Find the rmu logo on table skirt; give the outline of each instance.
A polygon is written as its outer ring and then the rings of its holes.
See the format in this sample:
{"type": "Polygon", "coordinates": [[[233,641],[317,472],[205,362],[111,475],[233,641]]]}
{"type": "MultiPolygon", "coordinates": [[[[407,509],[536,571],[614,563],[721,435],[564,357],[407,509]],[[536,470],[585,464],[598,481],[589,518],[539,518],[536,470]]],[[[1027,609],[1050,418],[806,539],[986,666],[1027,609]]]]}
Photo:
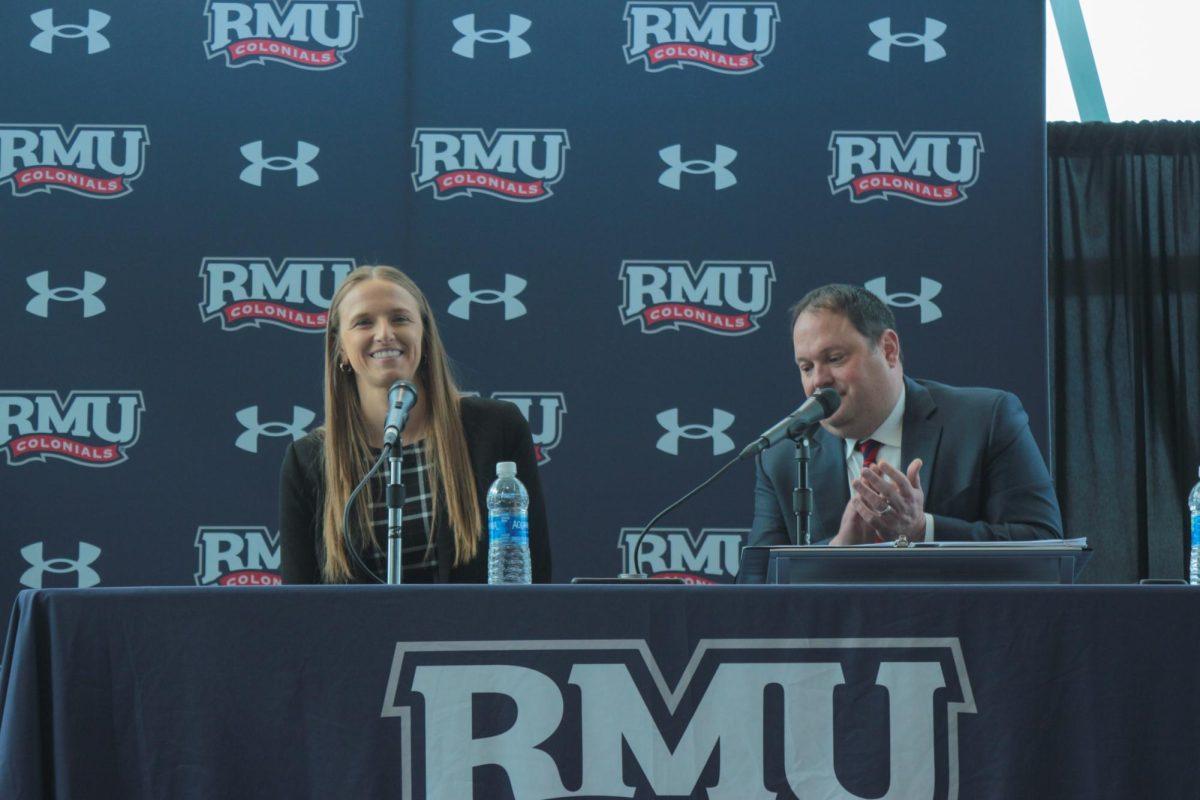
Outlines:
{"type": "Polygon", "coordinates": [[[644,640],[566,640],[396,643],[380,717],[397,719],[401,727],[404,797],[427,800],[484,800],[506,783],[517,800],[545,800],[568,797],[692,796],[720,800],[773,800],[786,789],[797,797],[935,798],[952,800],[958,796],[958,717],[976,710],[958,638],[735,639],[702,639],[686,664],[662,665],[644,640]],[[855,756],[855,771],[835,771],[835,758],[845,758],[847,749],[855,756]]]}

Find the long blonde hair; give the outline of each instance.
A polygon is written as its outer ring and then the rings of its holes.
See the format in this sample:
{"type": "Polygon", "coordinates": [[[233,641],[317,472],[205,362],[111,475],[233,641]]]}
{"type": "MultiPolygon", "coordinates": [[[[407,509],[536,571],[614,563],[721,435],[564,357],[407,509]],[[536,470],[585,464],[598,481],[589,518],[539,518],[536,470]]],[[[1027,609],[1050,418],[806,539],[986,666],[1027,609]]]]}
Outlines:
{"type": "MultiPolygon", "coordinates": [[[[348,582],[353,575],[342,529],[343,511],[351,492],[373,463],[354,373],[338,368],[345,356],[339,345],[342,300],[353,287],[372,279],[383,279],[402,287],[418,301],[423,328],[422,357],[415,378],[423,390],[428,422],[426,448],[430,458],[430,488],[432,504],[431,536],[437,526],[440,501],[444,503],[454,538],[456,566],[471,560],[477,551],[482,523],[466,441],[459,410],[460,397],[429,303],[417,285],[401,271],[389,266],[364,266],[351,271],[334,295],[330,304],[325,334],[323,455],[325,482],[323,517],[323,579],[329,583],[348,582]]],[[[362,552],[376,547],[368,510],[373,488],[369,485],[361,492],[352,515],[352,544],[362,552]]]]}

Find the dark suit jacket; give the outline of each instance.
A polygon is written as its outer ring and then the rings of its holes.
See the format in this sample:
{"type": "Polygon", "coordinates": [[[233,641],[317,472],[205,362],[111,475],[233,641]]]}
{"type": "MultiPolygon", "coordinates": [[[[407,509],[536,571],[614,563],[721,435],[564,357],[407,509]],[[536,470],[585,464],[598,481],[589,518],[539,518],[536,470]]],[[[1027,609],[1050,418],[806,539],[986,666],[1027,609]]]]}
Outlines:
{"type": "MultiPolygon", "coordinates": [[[[1010,393],[984,388],[961,388],[905,378],[906,396],[900,464],[892,465],[903,472],[914,459],[921,458],[920,480],[925,494],[925,511],[934,516],[934,540],[1021,540],[1063,537],[1061,515],[1047,467],[1029,429],[1027,416],[1017,398],[1010,393]]],[[[757,464],[754,517],[750,537],[752,546],[798,543],[791,496],[797,480],[794,447],[787,441],[763,453],[757,464]]],[[[844,441],[821,428],[814,437],[810,472],[815,504],[811,527],[812,542],[827,540],[836,534],[849,497],[844,441]]]]}
{"type": "MultiPolygon", "coordinates": [[[[550,582],[551,560],[547,520],[532,439],[528,424],[515,405],[509,403],[465,396],[461,401],[461,413],[483,526],[476,555],[471,561],[454,568],[453,536],[444,505],[439,505],[437,525],[433,533],[437,552],[439,582],[486,582],[488,544],[486,494],[495,477],[495,464],[500,461],[516,462],[518,476],[529,493],[529,535],[533,582],[550,582]]],[[[283,579],[285,583],[320,583],[321,541],[324,479],[322,434],[311,433],[289,445],[281,468],[280,491],[280,530],[283,579]]]]}

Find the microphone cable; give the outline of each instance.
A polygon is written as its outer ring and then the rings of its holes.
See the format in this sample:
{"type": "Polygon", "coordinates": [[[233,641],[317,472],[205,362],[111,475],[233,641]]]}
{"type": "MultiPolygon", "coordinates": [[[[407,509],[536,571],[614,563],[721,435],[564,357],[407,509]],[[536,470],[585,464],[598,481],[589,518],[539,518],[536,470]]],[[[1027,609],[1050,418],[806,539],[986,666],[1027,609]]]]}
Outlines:
{"type": "Polygon", "coordinates": [[[742,460],[742,455],[738,454],[708,478],[657,514],[641,531],[633,547],[632,564],[636,572],[623,574],[619,578],[642,578],[646,577],[641,571],[638,556],[645,537],[655,524],[671,511],[680,506],[686,501],[709,485],[742,460]]]}
{"type": "Polygon", "coordinates": [[[350,532],[350,516],[355,500],[362,490],[384,463],[390,454],[393,444],[385,444],[380,457],[352,492],[344,508],[343,517],[343,538],[345,546],[353,561],[358,568],[378,584],[386,584],[385,580],[376,575],[366,564],[352,543],[350,532]]]}

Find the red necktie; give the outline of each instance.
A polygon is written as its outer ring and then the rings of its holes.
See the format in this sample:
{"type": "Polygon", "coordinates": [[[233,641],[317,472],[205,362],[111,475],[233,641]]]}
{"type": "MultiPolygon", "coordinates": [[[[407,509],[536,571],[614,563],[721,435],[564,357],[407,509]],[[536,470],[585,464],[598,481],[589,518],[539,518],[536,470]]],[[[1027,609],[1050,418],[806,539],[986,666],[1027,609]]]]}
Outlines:
{"type": "MultiPolygon", "coordinates": [[[[879,452],[882,446],[881,442],[871,439],[860,440],[855,446],[855,449],[862,453],[863,459],[863,471],[875,463],[879,452]]],[[[874,536],[876,542],[880,542],[885,540],[877,533],[874,536]]]]}
{"type": "Polygon", "coordinates": [[[877,456],[882,446],[881,442],[871,439],[860,440],[854,448],[863,454],[863,469],[876,463],[877,456]]]}

